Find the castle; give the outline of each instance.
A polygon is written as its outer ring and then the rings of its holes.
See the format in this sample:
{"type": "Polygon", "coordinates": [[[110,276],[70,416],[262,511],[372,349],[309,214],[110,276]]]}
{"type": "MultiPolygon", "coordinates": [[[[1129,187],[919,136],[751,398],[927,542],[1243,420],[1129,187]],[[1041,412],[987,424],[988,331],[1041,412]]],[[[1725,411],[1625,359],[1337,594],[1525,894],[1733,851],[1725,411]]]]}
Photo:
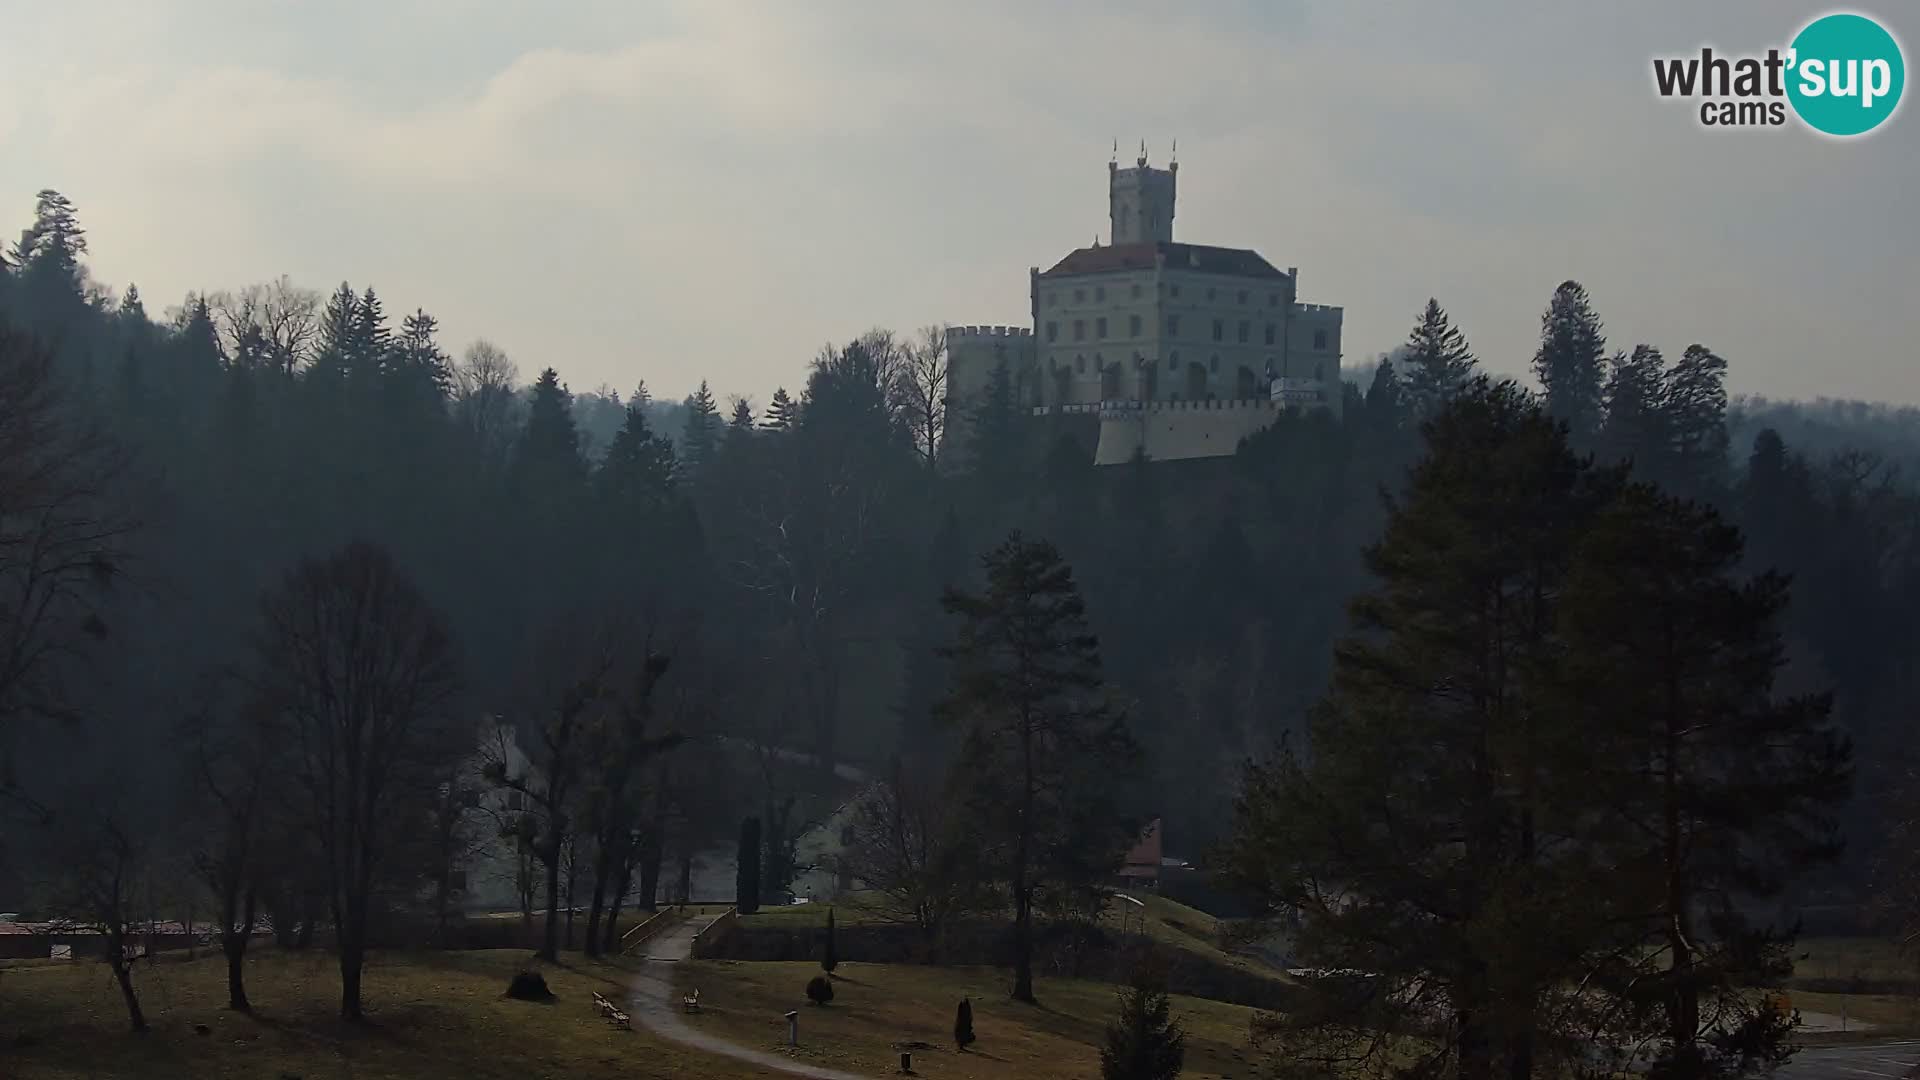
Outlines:
{"type": "Polygon", "coordinates": [[[1109,162],[1110,243],[1073,250],[1048,270],[1030,269],[1031,326],[951,326],[947,331],[950,437],[962,448],[968,420],[1003,365],[1019,406],[1035,416],[1097,415],[1096,464],[1122,464],[1141,452],[1152,461],[1232,455],[1242,438],[1268,427],[1283,408],[1340,408],[1341,308],[1298,302],[1298,268],[1279,270],[1253,250],[1180,243],[1172,239],[1178,164],[1152,169],[1144,145],[1133,168],[1109,162]]]}

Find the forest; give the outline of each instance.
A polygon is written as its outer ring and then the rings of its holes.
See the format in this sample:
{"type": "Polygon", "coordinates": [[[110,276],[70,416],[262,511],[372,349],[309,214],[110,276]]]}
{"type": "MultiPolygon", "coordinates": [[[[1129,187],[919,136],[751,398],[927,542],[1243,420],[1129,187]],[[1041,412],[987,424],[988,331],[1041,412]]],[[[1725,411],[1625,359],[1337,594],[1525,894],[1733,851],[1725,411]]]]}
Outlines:
{"type": "Polygon", "coordinates": [[[1833,803],[1844,848],[1789,895],[1802,918],[1856,924],[1901,901],[1902,853],[1887,846],[1914,802],[1908,771],[1920,630],[1920,415],[1887,405],[1729,400],[1729,362],[1707,346],[1610,342],[1595,304],[1574,281],[1549,289],[1535,357],[1480,358],[1437,301],[1414,313],[1406,344],[1348,373],[1340,414],[1288,414],[1226,458],[1095,468],[1083,440],[1015,408],[1004,379],[979,403],[947,403],[942,330],[872,331],[817,350],[796,341],[793,385],[722,397],[704,381],[681,400],[655,399],[637,370],[632,391],[569,389],[565,359],[441,341],[434,316],[358,283],[317,289],[282,278],[189,295],[152,312],[136,286],[94,281],[78,209],[48,190],[0,265],[0,656],[0,793],[19,822],[0,846],[0,897],[34,897],[56,863],[76,890],[132,890],[131,866],[171,865],[235,914],[256,901],[283,926],[312,925],[329,900],[298,871],[256,891],[235,867],[318,842],[274,813],[259,761],[289,752],[308,766],[299,795],[339,839],[294,860],[362,884],[330,911],[342,950],[368,942],[373,866],[408,866],[403,891],[445,918],[461,852],[486,843],[513,847],[523,907],[592,895],[585,940],[638,882],[645,900],[704,853],[734,849],[743,816],[755,817],[756,891],[777,897],[801,869],[795,842],[837,805],[836,763],[878,775],[999,774],[950,713],[955,694],[982,689],[967,650],[1004,588],[1071,589],[1105,696],[1078,724],[1124,716],[1125,769],[1068,778],[1073,805],[1109,808],[1098,829],[1159,818],[1169,853],[1245,866],[1248,822],[1285,802],[1275,763],[1327,740],[1327,704],[1351,694],[1353,600],[1394,579],[1379,545],[1426,482],[1465,506],[1498,474],[1427,475],[1417,466],[1461,398],[1507,408],[1488,376],[1529,366],[1572,462],[1685,501],[1743,538],[1704,555],[1778,583],[1759,603],[1779,625],[1782,693],[1815,697],[1854,759],[1851,801],[1833,803]],[[324,734],[275,717],[272,704],[319,696],[340,667],[359,692],[450,718],[441,728],[356,733],[355,799],[340,799],[324,734]],[[505,820],[471,821],[481,791],[517,793],[505,820]],[[380,641],[347,632],[370,604],[380,641]]]}

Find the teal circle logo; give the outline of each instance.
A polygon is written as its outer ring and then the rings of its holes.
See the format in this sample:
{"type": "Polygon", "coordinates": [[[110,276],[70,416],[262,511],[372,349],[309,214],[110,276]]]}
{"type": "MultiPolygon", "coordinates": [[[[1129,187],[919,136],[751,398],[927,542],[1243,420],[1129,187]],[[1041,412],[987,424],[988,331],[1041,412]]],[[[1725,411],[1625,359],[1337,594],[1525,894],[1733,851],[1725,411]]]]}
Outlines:
{"type": "Polygon", "coordinates": [[[1793,108],[1805,124],[1827,135],[1846,137],[1864,134],[1876,128],[1895,113],[1904,89],[1904,60],[1897,40],[1875,20],[1857,14],[1839,13],[1819,17],[1801,30],[1791,42],[1787,94],[1793,108]]]}

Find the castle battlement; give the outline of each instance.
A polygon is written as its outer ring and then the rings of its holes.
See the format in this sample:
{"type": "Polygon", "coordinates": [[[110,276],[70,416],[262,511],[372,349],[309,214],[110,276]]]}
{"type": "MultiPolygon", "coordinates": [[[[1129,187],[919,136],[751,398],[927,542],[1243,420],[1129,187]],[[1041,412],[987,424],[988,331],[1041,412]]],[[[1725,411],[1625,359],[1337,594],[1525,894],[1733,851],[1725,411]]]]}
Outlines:
{"type": "Polygon", "coordinates": [[[1343,312],[1343,307],[1335,305],[1304,303],[1299,303],[1295,305],[1297,311],[1312,313],[1332,313],[1337,314],[1343,312]]]}
{"type": "Polygon", "coordinates": [[[946,332],[949,342],[958,339],[1020,337],[1032,337],[1032,327],[995,325],[989,326],[949,326],[946,332]]]}

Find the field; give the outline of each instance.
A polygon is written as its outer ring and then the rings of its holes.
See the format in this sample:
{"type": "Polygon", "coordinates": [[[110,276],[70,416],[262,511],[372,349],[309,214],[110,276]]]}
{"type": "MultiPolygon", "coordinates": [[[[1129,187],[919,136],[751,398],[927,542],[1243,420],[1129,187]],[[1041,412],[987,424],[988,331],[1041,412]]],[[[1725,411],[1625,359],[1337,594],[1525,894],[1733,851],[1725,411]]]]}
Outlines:
{"type": "Polygon", "coordinates": [[[0,1074],[11,1080],[102,1078],[190,1078],[266,1080],[454,1080],[577,1078],[762,1077],[766,1072],[678,1047],[642,1031],[620,1032],[598,1017],[590,1002],[593,991],[624,998],[627,973],[617,966],[591,963],[574,956],[543,972],[558,1000],[547,1006],[506,999],[501,992],[529,955],[523,950],[375,956],[363,983],[370,1024],[355,1028],[337,1020],[338,973],[331,956],[263,950],[249,962],[248,980],[255,1018],[225,1011],[225,963],[217,956],[140,966],[135,980],[152,1030],[140,1037],[129,1033],[122,1004],[108,969],[100,963],[34,963],[0,969],[0,1074]]]}
{"type": "MultiPolygon", "coordinates": [[[[757,1050],[790,1054],[796,1061],[877,1076],[896,1072],[899,1049],[911,1047],[919,1076],[976,1080],[1014,1076],[1044,1080],[1095,1076],[1105,1023],[1115,1010],[1115,988],[1107,983],[1045,978],[1036,982],[1037,1008],[1008,1000],[1009,974],[994,969],[842,964],[836,975],[834,1000],[826,1007],[811,1006],[804,996],[805,984],[821,971],[817,964],[705,961],[683,964],[677,973],[681,988],[701,991],[701,1012],[687,1018],[691,1025],[757,1050]],[[957,1052],[952,1041],[953,1014],[962,995],[971,999],[978,1041],[968,1053],[957,1052]],[[799,1047],[789,1050],[784,1012],[799,1011],[799,1047]]],[[[1254,1076],[1261,1056],[1248,1045],[1250,1009],[1202,999],[1174,997],[1173,1012],[1189,1031],[1186,1078],[1254,1076]]]]}

